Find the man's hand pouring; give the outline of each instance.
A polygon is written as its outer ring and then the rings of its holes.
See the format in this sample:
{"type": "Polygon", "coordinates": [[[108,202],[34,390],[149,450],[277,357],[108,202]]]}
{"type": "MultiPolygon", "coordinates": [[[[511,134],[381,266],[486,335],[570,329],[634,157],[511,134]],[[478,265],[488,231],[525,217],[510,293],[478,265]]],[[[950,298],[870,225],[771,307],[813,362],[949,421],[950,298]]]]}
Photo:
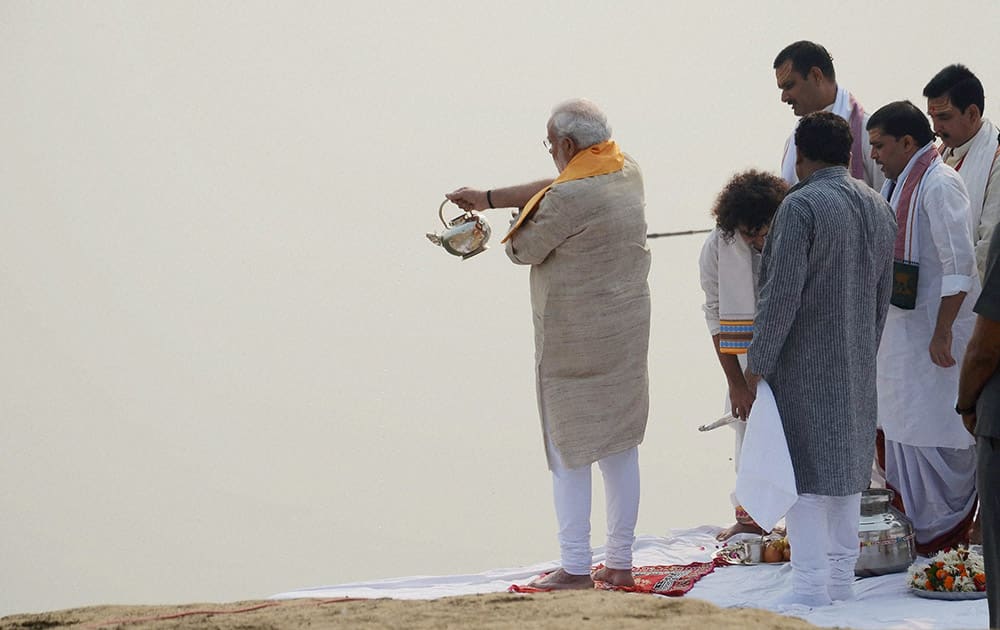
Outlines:
{"type": "Polygon", "coordinates": [[[490,208],[489,201],[487,197],[487,191],[479,190],[466,187],[461,187],[445,195],[446,198],[454,203],[464,211],[482,211],[490,208]]]}

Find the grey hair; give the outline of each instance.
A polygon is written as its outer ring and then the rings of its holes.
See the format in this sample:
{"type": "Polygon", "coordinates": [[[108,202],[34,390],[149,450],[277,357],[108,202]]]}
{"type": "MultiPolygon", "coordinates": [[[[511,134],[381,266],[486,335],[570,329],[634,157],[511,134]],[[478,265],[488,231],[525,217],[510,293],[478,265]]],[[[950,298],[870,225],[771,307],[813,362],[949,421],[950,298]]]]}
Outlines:
{"type": "Polygon", "coordinates": [[[603,111],[592,101],[582,98],[577,98],[562,102],[553,108],[550,123],[556,136],[571,139],[580,150],[611,139],[611,128],[603,111]]]}

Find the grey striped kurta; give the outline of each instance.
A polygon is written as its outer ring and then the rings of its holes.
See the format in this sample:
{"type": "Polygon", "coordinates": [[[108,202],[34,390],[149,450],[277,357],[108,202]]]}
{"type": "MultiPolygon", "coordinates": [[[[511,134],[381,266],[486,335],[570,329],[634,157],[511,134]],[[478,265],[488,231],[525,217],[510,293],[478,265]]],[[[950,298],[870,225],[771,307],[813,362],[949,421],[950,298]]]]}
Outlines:
{"type": "Polygon", "coordinates": [[[622,171],[556,184],[546,193],[537,209],[507,243],[507,254],[515,263],[531,265],[530,287],[535,337],[535,358],[538,405],[542,426],[566,467],[575,469],[638,445],[643,439],[649,406],[647,361],[650,318],[650,300],[647,279],[651,257],[647,248],[642,174],[637,164],[627,155],[622,171]]]}
{"type": "Polygon", "coordinates": [[[815,172],[791,190],[776,213],[763,253],[755,331],[748,353],[750,369],[764,377],[773,389],[789,448],[798,493],[846,497],[868,487],[874,454],[877,412],[876,357],[891,293],[893,245],[896,233],[896,220],[887,202],[862,182],[852,179],[845,167],[828,167],[815,172]]]}

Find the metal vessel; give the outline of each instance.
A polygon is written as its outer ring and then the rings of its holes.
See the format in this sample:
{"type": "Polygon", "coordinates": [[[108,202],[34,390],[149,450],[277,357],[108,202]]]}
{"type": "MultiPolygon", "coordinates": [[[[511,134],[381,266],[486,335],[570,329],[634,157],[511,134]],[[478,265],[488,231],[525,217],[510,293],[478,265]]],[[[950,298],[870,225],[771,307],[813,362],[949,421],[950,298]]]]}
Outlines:
{"type": "Polygon", "coordinates": [[[484,218],[471,212],[467,212],[449,221],[445,220],[443,213],[444,207],[448,202],[447,198],[439,208],[439,217],[446,230],[442,234],[429,233],[425,235],[433,243],[442,247],[449,253],[466,259],[484,251],[489,248],[486,244],[491,234],[491,228],[484,218]]]}
{"type": "Polygon", "coordinates": [[[859,577],[868,577],[906,571],[916,558],[913,524],[902,512],[890,505],[895,493],[888,489],[869,489],[862,492],[859,531],[860,554],[855,569],[855,574],[859,577]]]}

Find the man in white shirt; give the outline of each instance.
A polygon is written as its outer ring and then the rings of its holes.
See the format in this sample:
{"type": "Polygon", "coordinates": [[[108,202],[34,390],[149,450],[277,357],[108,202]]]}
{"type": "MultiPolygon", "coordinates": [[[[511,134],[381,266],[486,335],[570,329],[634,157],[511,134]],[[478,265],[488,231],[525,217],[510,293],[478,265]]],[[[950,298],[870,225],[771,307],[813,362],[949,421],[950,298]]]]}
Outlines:
{"type": "Polygon", "coordinates": [[[980,280],[984,274],[991,235],[1000,219],[1000,141],[998,128],[983,116],[984,90],[981,81],[965,66],[956,63],[943,69],[930,80],[923,90],[934,131],[942,142],[941,152],[944,161],[961,175],[968,191],[973,219],[973,237],[980,280]]]}
{"type": "MultiPolygon", "coordinates": [[[[871,149],[865,129],[868,119],[862,107],[850,92],[837,84],[832,58],[824,46],[808,41],[798,41],[784,48],[776,57],[773,64],[782,101],[790,106],[797,117],[820,111],[831,111],[849,122],[853,138],[849,171],[854,178],[862,180],[877,191],[881,189],[884,178],[871,157],[871,149]]],[[[781,166],[782,177],[792,186],[799,182],[795,170],[796,156],[793,130],[786,143],[781,166]]]]}
{"type": "Polygon", "coordinates": [[[878,421],[885,434],[886,480],[899,493],[907,515],[914,523],[917,552],[927,556],[943,548],[966,544],[976,503],[974,442],[953,410],[961,362],[975,322],[972,307],[981,290],[973,250],[968,196],[961,176],[943,162],[934,145],[934,136],[926,116],[908,100],[888,104],[874,113],[867,124],[873,156],[887,177],[882,193],[896,213],[898,231],[894,248],[893,294],[878,354],[878,421]]]}

